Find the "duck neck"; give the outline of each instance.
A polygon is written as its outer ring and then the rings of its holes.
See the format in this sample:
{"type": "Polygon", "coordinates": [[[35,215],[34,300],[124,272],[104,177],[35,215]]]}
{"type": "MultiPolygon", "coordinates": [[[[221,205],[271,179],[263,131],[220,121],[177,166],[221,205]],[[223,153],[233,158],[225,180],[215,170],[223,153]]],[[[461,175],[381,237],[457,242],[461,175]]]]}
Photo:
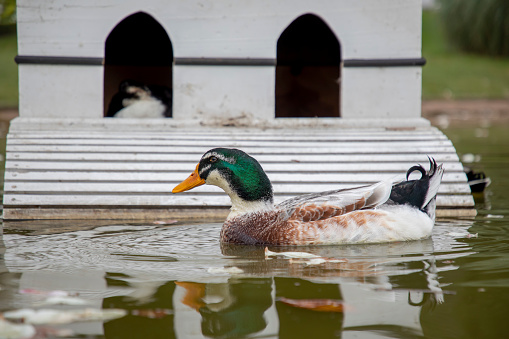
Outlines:
{"type": "Polygon", "coordinates": [[[229,194],[232,204],[229,215],[227,219],[229,219],[246,214],[255,213],[261,213],[270,211],[274,210],[274,206],[272,198],[268,200],[259,200],[249,201],[241,198],[234,192],[231,193],[233,194],[229,194]]]}
{"type": "Polygon", "coordinates": [[[232,203],[231,211],[228,218],[232,218],[244,214],[270,211],[274,209],[272,187],[267,177],[267,181],[256,182],[256,185],[241,185],[237,181],[235,186],[228,182],[226,189],[224,188],[225,191],[229,196],[232,203]],[[263,182],[263,186],[259,184],[263,182]]]}
{"type": "Polygon", "coordinates": [[[232,203],[231,211],[228,218],[232,218],[236,216],[248,213],[261,212],[269,211],[274,209],[273,198],[273,193],[272,186],[269,179],[257,161],[252,167],[237,167],[227,168],[220,170],[214,170],[207,174],[206,183],[220,187],[228,194],[232,203]]]}
{"type": "Polygon", "coordinates": [[[228,184],[219,186],[227,193],[230,198],[232,205],[230,212],[228,216],[228,219],[236,217],[240,215],[251,213],[263,212],[270,211],[274,209],[272,190],[267,194],[267,193],[257,199],[247,199],[244,193],[239,194],[239,190],[233,188],[228,184]]]}

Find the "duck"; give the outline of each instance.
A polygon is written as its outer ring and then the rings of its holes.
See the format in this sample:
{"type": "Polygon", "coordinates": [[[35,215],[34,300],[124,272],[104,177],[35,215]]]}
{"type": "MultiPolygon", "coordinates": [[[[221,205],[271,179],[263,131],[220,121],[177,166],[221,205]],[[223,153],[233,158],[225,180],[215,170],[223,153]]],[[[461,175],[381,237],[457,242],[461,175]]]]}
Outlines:
{"type": "Polygon", "coordinates": [[[491,180],[484,172],[480,171],[478,172],[471,169],[467,167],[463,167],[467,177],[467,181],[470,187],[472,193],[481,193],[491,184],[491,180]]]}
{"type": "Polygon", "coordinates": [[[172,94],[170,89],[165,86],[157,85],[147,85],[139,81],[127,79],[121,82],[119,86],[119,90],[114,96],[111,101],[107,112],[106,117],[125,118],[163,118],[172,116],[172,94]]]}
{"type": "Polygon", "coordinates": [[[260,164],[257,160],[241,150],[232,148],[214,148],[204,154],[189,177],[173,188],[172,193],[181,193],[205,184],[219,186],[230,198],[232,206],[220,232],[220,241],[226,243],[252,245],[267,245],[282,246],[359,244],[417,240],[430,238],[435,221],[436,197],[443,175],[443,164],[438,165],[434,159],[429,156],[430,168],[427,172],[422,165],[411,166],[408,170],[405,177],[393,178],[354,188],[338,189],[296,196],[274,205],[274,196],[271,182],[260,164]],[[410,174],[416,171],[421,173],[419,179],[409,180],[410,174]]]}

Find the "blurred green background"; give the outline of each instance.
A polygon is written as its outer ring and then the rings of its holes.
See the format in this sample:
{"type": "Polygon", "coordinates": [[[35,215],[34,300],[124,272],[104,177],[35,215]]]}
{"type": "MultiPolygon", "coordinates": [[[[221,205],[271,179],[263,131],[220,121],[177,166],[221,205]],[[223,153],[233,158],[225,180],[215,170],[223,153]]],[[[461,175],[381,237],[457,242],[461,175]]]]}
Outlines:
{"type": "MultiPolygon", "coordinates": [[[[423,14],[422,56],[428,61],[423,70],[423,100],[444,99],[509,99],[509,0],[441,0],[439,4],[440,10],[425,10],[423,14]],[[469,45],[468,41],[478,41],[476,46],[469,45]],[[466,27],[463,31],[457,27],[466,27]]],[[[15,0],[0,0],[0,108],[16,108],[18,103],[17,65],[13,62],[18,50],[15,31],[15,0]]]]}
{"type": "Polygon", "coordinates": [[[509,99],[509,0],[441,0],[440,5],[440,10],[427,10],[423,11],[422,52],[423,57],[427,59],[427,63],[423,70],[423,99],[509,99]],[[492,27],[495,19],[500,17],[504,19],[492,27]],[[472,46],[473,41],[486,42],[483,44],[472,46]],[[490,29],[483,28],[483,23],[490,24],[490,29]],[[483,6],[488,10],[482,11],[483,6]]]}

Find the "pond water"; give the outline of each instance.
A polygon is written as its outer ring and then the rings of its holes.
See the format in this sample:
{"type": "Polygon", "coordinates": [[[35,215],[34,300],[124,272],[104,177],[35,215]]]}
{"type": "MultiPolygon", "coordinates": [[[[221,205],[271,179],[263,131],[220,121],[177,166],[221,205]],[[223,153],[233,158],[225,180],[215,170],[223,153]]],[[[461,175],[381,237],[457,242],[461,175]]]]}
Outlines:
{"type": "Polygon", "coordinates": [[[155,224],[63,222],[6,222],[0,240],[0,311],[9,321],[0,318],[0,338],[204,338],[337,338],[504,338],[509,328],[509,181],[506,175],[509,162],[509,135],[503,127],[450,129],[445,131],[455,144],[460,154],[472,153],[475,168],[488,174],[493,181],[485,192],[475,196],[478,212],[476,219],[457,219],[437,220],[431,240],[373,245],[284,248],[268,248],[273,251],[295,251],[312,253],[330,260],[265,256],[264,248],[245,246],[223,246],[218,241],[221,224],[208,222],[155,224]]]}

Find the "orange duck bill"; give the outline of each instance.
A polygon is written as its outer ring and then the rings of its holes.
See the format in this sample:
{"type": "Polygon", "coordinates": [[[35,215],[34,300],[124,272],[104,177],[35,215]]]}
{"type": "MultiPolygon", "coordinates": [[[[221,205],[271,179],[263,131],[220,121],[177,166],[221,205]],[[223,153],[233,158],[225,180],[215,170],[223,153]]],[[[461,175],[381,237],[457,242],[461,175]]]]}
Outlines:
{"type": "Polygon", "coordinates": [[[198,166],[197,164],[196,168],[190,176],[174,188],[173,187],[172,193],[178,193],[186,191],[198,186],[205,184],[205,180],[201,178],[200,177],[198,171],[198,166]]]}

